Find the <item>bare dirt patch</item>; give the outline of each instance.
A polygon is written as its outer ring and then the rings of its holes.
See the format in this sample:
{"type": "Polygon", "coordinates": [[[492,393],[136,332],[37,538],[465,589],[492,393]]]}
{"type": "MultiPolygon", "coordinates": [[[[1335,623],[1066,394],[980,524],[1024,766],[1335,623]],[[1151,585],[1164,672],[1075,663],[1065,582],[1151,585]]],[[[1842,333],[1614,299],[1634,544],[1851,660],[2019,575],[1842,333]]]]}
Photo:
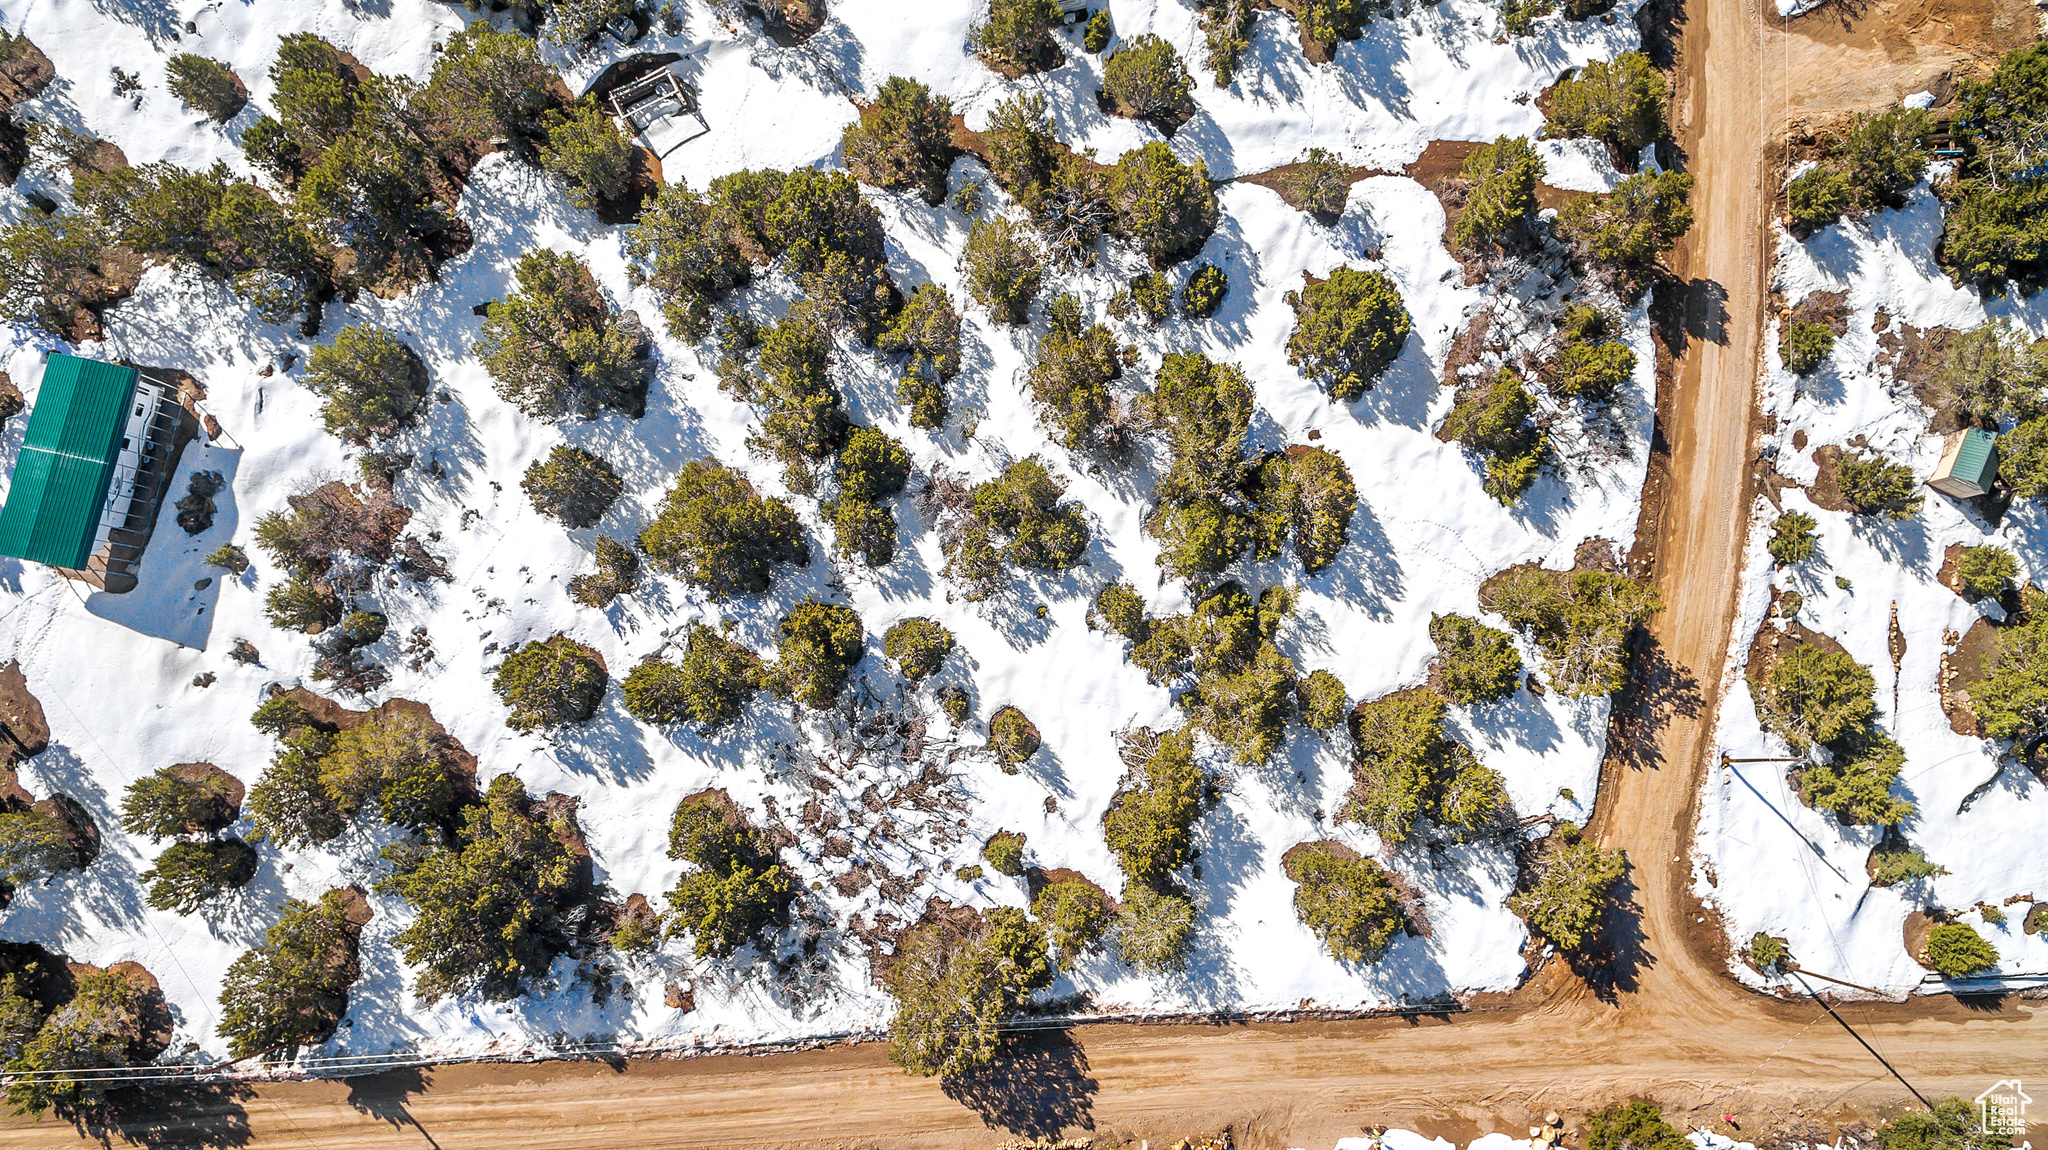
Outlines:
{"type": "Polygon", "coordinates": [[[1843,448],[1836,445],[1825,445],[1815,449],[1813,457],[1818,469],[1818,474],[1814,482],[1805,489],[1808,497],[1815,505],[1830,511],[1847,513],[1853,510],[1841,493],[1839,486],[1839,465],[1843,448]]]}
{"type": "Polygon", "coordinates": [[[1970,626],[1953,649],[1942,654],[1938,694],[1952,730],[1957,734],[1974,737],[1983,737],[1982,721],[1974,714],[1968,690],[1988,674],[1997,649],[1999,635],[1997,626],[1988,618],[1981,618],[1970,626]]]}

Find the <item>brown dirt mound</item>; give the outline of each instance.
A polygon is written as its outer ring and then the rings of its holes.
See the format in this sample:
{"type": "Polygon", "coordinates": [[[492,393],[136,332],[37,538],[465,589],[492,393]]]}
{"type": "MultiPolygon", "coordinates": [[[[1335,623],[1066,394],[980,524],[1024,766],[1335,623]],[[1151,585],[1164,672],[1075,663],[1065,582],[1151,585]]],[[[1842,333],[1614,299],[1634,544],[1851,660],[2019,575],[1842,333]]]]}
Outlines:
{"type": "Polygon", "coordinates": [[[1840,492],[1838,476],[1842,448],[1835,445],[1825,445],[1815,449],[1813,455],[1818,468],[1818,474],[1814,482],[1805,489],[1808,497],[1815,505],[1829,511],[1846,513],[1854,511],[1840,492]]]}
{"type": "Polygon", "coordinates": [[[1998,628],[1987,618],[1980,618],[1968,628],[1953,650],[1943,653],[1939,674],[1940,701],[1954,733],[1976,737],[1983,737],[1982,723],[1974,713],[1968,690],[1989,673],[1991,661],[1997,650],[1998,628]]]}
{"type": "Polygon", "coordinates": [[[1035,902],[1045,888],[1062,882],[1077,882],[1092,888],[1111,906],[1119,905],[1101,886],[1079,871],[1064,867],[1048,869],[1036,867],[1027,867],[1024,875],[1030,900],[1035,902]]]}
{"type": "MultiPolygon", "coordinates": [[[[0,664],[0,766],[8,766],[40,754],[47,748],[50,736],[48,724],[39,700],[29,691],[25,676],[18,660],[0,664]]],[[[6,786],[20,792],[26,802],[27,793],[14,784],[11,770],[6,773],[6,786]]]]}

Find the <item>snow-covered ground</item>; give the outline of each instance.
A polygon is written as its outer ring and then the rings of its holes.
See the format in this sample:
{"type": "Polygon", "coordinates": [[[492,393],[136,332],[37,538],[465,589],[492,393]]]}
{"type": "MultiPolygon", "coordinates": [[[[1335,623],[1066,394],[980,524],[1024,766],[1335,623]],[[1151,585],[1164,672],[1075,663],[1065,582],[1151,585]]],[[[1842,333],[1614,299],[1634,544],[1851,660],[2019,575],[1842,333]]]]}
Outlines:
{"type": "MultiPolygon", "coordinates": [[[[91,594],[41,568],[0,561],[0,658],[19,658],[54,730],[51,749],[22,770],[25,786],[80,799],[106,834],[101,859],[0,911],[0,937],[39,941],[84,962],[140,961],[160,978],[179,1018],[177,1041],[213,1053],[222,971],[274,918],[279,901],[377,877],[386,828],[355,829],[319,850],[263,850],[260,875],[246,890],[187,917],[148,909],[138,879],[158,849],[118,832],[117,806],[129,782],[170,763],[211,761],[253,785],[274,748],[247,720],[268,685],[302,681],[314,662],[306,637],[271,629],[260,610],[274,567],[227,580],[200,559],[230,539],[250,548],[254,520],[320,480],[355,474],[351,449],[323,432],[296,359],[348,323],[381,323],[419,349],[448,397],[392,445],[420,456],[396,490],[453,581],[379,589],[390,635],[369,653],[395,673],[377,697],[421,699],[492,775],[516,770],[532,791],[574,794],[604,883],[657,901],[679,873],[664,851],[670,814],[681,795],[722,786],[759,822],[815,796],[777,748],[815,742],[819,724],[763,697],[736,729],[713,739],[645,727],[624,714],[615,685],[594,722],[545,739],[510,731],[489,679],[506,649],[561,631],[600,650],[616,678],[698,618],[733,620],[739,640],[770,652],[776,620],[800,597],[836,597],[861,612],[871,641],[858,675],[885,701],[900,689],[879,653],[879,634],[908,615],[938,617],[961,641],[943,677],[973,691],[967,747],[998,705],[1018,705],[1042,731],[1045,747],[1014,777],[972,753],[956,764],[967,824],[911,846],[874,839],[858,853],[898,875],[928,872],[893,904],[874,886],[845,897],[828,883],[846,869],[812,837],[782,853],[829,914],[816,971],[795,984],[769,978],[766,963],[692,964],[681,941],[625,969],[629,988],[600,1007],[565,958],[549,983],[517,1001],[416,1003],[390,939],[409,918],[403,901],[377,896],[345,1028],[323,1053],[510,1049],[595,1035],[659,1046],[789,1040],[879,1026],[889,1010],[847,925],[852,916],[914,916],[931,894],[973,905],[1021,904],[1020,882],[953,875],[999,827],[1027,833],[1029,862],[1075,868],[1117,891],[1100,821],[1120,774],[1115,731],[1176,722],[1170,702],[1084,614],[1102,584],[1128,578],[1163,612],[1187,608],[1186,589],[1156,576],[1157,544],[1141,531],[1152,467],[1097,475],[1046,439],[1020,383],[1042,325],[1004,330],[969,307],[955,267],[969,221],[955,210],[868,191],[887,223],[889,271],[900,287],[941,283],[966,312],[965,360],[950,428],[936,435],[907,427],[889,366],[844,345],[833,370],[853,416],[902,438],[918,465],[983,479],[1013,459],[1042,453],[1087,507],[1095,538],[1086,567],[973,606],[948,593],[937,540],[902,500],[903,545],[888,568],[834,570],[814,500],[797,498],[818,558],[762,595],[715,607],[680,582],[652,578],[606,611],[575,606],[565,591],[600,534],[626,539],[646,522],[683,463],[712,455],[780,494],[779,468],[746,451],[755,411],[716,389],[709,354],[662,336],[646,416],[542,425],[502,402],[469,350],[481,327],[474,305],[506,296],[518,256],[541,246],[580,254],[615,300],[654,321],[658,301],[629,285],[621,229],[599,225],[537,172],[495,156],[478,165],[459,208],[476,241],[433,282],[397,299],[330,306],[317,341],[262,322],[222,286],[189,268],[153,268],[83,354],[190,370],[226,434],[187,450],[180,475],[218,469],[233,483],[212,530],[188,539],[165,519],[131,595],[91,594]],[[527,464],[565,441],[599,452],[627,479],[627,494],[595,528],[570,531],[536,513],[517,485],[527,464]],[[396,648],[418,626],[431,636],[432,656],[414,671],[396,648]],[[694,1011],[664,1005],[669,981],[694,985],[694,1011]],[[238,637],[261,650],[253,667],[226,658],[238,637]]],[[[1356,185],[1341,220],[1326,228],[1249,183],[1222,188],[1223,220],[1201,257],[1228,270],[1231,294],[1212,322],[1119,331],[1145,358],[1194,348],[1241,363],[1257,388],[1256,449],[1304,441],[1311,432],[1346,460],[1361,495],[1348,548],[1305,591],[1282,645],[1305,671],[1328,667],[1359,700],[1423,681],[1432,612],[1475,612],[1480,581],[1519,561],[1566,566],[1586,538],[1631,544],[1647,457],[1654,356],[1641,309],[1625,314],[1639,369],[1615,405],[1618,445],[1609,457],[1547,475],[1512,509],[1485,496],[1472,461],[1431,435],[1452,401],[1438,380],[1453,335],[1481,300],[1442,246],[1443,209],[1412,179],[1380,176],[1356,185]],[[1385,269],[1414,315],[1414,339],[1374,392],[1340,406],[1286,364],[1287,290],[1345,263],[1385,269]]],[[[1515,867],[1497,848],[1401,853],[1389,863],[1419,889],[1434,935],[1402,939],[1373,967],[1336,962],[1296,920],[1278,857],[1295,842],[1333,836],[1376,854],[1373,836],[1329,820],[1349,782],[1345,749],[1297,728],[1271,763],[1247,770],[1210,755],[1226,795],[1200,822],[1199,943],[1186,973],[1141,978],[1109,956],[1082,962],[1051,993],[1091,992],[1106,1011],[1366,1005],[1518,982],[1526,931],[1503,904],[1515,867]]],[[[1606,21],[1539,20],[1535,36],[1498,44],[1499,10],[1478,0],[1407,6],[1321,68],[1302,61],[1289,20],[1264,11],[1236,86],[1219,92],[1202,71],[1194,11],[1182,3],[1114,0],[1118,31],[1166,35],[1195,66],[1201,111],[1171,144],[1221,177],[1287,163],[1312,144],[1394,171],[1436,138],[1486,139],[1540,128],[1532,97],[1566,68],[1635,46],[1630,4],[1606,21]]],[[[927,81],[978,124],[1008,90],[1044,90],[1065,138],[1110,158],[1157,135],[1096,109],[1096,60],[1071,43],[1061,70],[1008,84],[961,49],[973,4],[834,0],[828,25],[802,48],[784,49],[694,0],[676,38],[656,32],[636,50],[685,52],[710,131],[667,156],[666,174],[695,186],[744,167],[831,164],[855,95],[898,73],[927,81]]],[[[4,12],[55,61],[61,82],[27,111],[113,139],[132,160],[245,166],[234,141],[257,105],[224,129],[202,121],[163,89],[166,55],[191,50],[230,62],[262,105],[278,35],[316,30],[377,71],[424,78],[461,9],[422,0],[143,8],[84,0],[32,0],[4,12]],[[141,74],[141,104],[111,93],[112,66],[141,74]]],[[[1591,812],[1607,704],[1525,692],[1453,723],[1506,780],[1518,813],[1579,820],[1591,812]]],[[[1,335],[0,363],[33,399],[53,337],[21,328],[1,335]]],[[[1095,269],[1056,281],[1096,312],[1141,264],[1117,247],[1095,269]]],[[[821,792],[859,819],[868,783],[887,793],[911,768],[871,760],[821,792]]],[[[1556,184],[1603,189],[1614,177],[1604,158],[1570,144],[1549,146],[1556,184]]],[[[794,288],[772,278],[735,297],[759,318],[779,314],[794,288]]],[[[1241,572],[1255,587],[1301,576],[1291,560],[1241,572]]],[[[576,88],[610,61],[553,59],[576,88]]],[[[10,468],[24,421],[11,422],[0,455],[10,468]]],[[[954,181],[986,175],[962,158],[954,181]]]]}
{"type": "MultiPolygon", "coordinates": [[[[1918,516],[1893,523],[1818,508],[1798,486],[1782,492],[1783,510],[1806,512],[1819,522],[1818,556],[1805,564],[1776,571],[1765,548],[1776,513],[1764,499],[1757,502],[1718,732],[1721,750],[1736,758],[1786,755],[1783,742],[1761,730],[1741,664],[1769,609],[1772,585],[1802,594],[1800,622],[1839,641],[1876,675],[1880,723],[1905,747],[1906,761],[1896,792],[1911,798],[1918,812],[1904,827],[1907,839],[1950,873],[1924,882],[1877,889],[1866,881],[1865,860],[1880,833],[1875,827],[1846,827],[1802,804],[1778,763],[1752,763],[1719,768],[1708,775],[1695,849],[1697,889],[1719,907],[1736,946],[1760,930],[1787,939],[1792,956],[1809,969],[1893,994],[1911,990],[1926,973],[1905,951],[1902,928],[1909,912],[1931,906],[1955,910],[1999,950],[1999,974],[2048,973],[2048,936],[2023,934],[2028,902],[2003,905],[2015,894],[2048,898],[2048,854],[2038,848],[2048,809],[2048,788],[1989,741],[1953,733],[1937,693],[1942,654],[1993,604],[1970,605],[1936,579],[1948,546],[1998,542],[2018,555],[2022,581],[2048,579],[2048,515],[2036,501],[2016,500],[1997,531],[1953,501],[1928,490],[1918,516]],[[1893,608],[1906,644],[1895,681],[1888,644],[1893,608]],[[1985,923],[1972,906],[2003,907],[2003,924],[1985,923]]],[[[1780,233],[1775,286],[1789,306],[1818,291],[1847,293],[1847,329],[1827,363],[1803,381],[1781,367],[1774,326],[1760,403],[1776,424],[1763,446],[1781,474],[1804,486],[1817,476],[1814,450],[1865,436],[1872,450],[1910,463],[1924,480],[1940,461],[1943,439],[1927,432],[1931,413],[1878,357],[1881,326],[1972,328],[1992,317],[2010,318],[2038,337],[2048,334],[2048,299],[1986,299],[1954,287],[1932,258],[1942,213],[1931,188],[1922,183],[1904,209],[1830,227],[1803,242],[1780,233]]],[[[1738,961],[1736,974],[1755,983],[1759,976],[1738,961]]]]}

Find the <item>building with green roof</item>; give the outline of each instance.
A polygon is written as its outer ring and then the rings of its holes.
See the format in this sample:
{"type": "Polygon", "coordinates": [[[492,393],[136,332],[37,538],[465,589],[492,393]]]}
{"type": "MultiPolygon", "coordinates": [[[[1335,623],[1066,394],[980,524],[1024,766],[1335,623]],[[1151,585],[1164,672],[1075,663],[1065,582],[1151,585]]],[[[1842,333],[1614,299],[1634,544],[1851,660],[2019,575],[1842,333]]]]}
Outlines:
{"type": "Polygon", "coordinates": [[[1996,479],[1998,464],[1995,434],[1982,429],[1972,428],[1949,435],[1942,458],[1927,485],[1945,495],[1961,500],[1989,494],[1996,479]]]}
{"type": "Polygon", "coordinates": [[[52,566],[110,590],[128,590],[148,537],[174,452],[178,410],[168,387],[133,368],[53,352],[49,357],[0,514],[0,554],[52,566]]]}

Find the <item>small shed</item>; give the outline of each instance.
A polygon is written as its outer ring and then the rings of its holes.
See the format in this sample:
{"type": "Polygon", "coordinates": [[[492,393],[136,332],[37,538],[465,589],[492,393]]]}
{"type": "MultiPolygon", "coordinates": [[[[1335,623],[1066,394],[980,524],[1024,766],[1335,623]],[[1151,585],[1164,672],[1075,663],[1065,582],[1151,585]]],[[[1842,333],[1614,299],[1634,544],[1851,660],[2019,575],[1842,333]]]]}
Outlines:
{"type": "Polygon", "coordinates": [[[1960,499],[1982,496],[1990,493],[1996,477],[1998,464],[1995,433],[1971,427],[1948,436],[1942,458],[1927,485],[1942,494],[1960,499]]]}
{"type": "Polygon", "coordinates": [[[0,517],[0,553],[57,568],[109,590],[130,589],[168,475],[179,421],[173,389],[134,368],[56,353],[49,356],[0,517]]]}

